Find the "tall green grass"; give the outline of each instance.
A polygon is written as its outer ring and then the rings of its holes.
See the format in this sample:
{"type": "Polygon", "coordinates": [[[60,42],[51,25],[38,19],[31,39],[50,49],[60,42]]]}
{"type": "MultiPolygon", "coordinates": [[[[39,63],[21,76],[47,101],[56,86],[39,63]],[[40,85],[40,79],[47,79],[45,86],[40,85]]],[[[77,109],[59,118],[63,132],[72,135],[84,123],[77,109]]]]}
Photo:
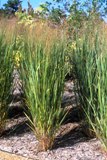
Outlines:
{"type": "Polygon", "coordinates": [[[32,128],[36,136],[39,141],[39,149],[42,150],[46,150],[51,148],[54,142],[55,137],[57,131],[61,124],[63,120],[65,115],[65,111],[61,107],[61,102],[64,86],[65,71],[64,67],[65,61],[65,45],[62,41],[62,40],[59,41],[57,40],[50,44],[40,40],[36,41],[29,41],[29,40],[24,43],[24,46],[22,50],[22,54],[21,71],[20,69],[25,95],[25,100],[29,110],[29,113],[27,113],[27,116],[30,122],[32,128]]]}
{"type": "Polygon", "coordinates": [[[89,127],[96,135],[102,142],[105,147],[107,147],[107,46],[106,48],[107,44],[106,36],[102,35],[98,32],[97,33],[93,33],[93,36],[87,33],[86,32],[84,36],[81,40],[81,42],[77,39],[76,43],[76,47],[73,51],[72,57],[73,59],[73,68],[75,72],[77,80],[77,86],[81,105],[82,105],[85,117],[86,123],[89,127]]]}
{"type": "Polygon", "coordinates": [[[5,40],[5,33],[1,32],[3,33],[0,33],[0,133],[2,133],[5,127],[5,124],[7,116],[8,105],[10,101],[10,97],[9,96],[11,91],[12,75],[13,70],[12,55],[12,46],[7,44],[5,40]]]}

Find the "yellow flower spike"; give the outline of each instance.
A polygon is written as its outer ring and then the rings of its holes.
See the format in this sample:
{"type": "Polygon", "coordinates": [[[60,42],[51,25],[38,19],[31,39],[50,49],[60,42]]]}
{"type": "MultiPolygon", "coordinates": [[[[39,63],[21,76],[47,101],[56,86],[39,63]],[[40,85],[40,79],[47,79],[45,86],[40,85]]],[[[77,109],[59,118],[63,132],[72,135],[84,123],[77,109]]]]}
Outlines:
{"type": "Polygon", "coordinates": [[[76,42],[73,42],[71,46],[71,49],[76,50],[76,42]]]}
{"type": "Polygon", "coordinates": [[[22,56],[20,51],[17,51],[16,54],[14,50],[14,56],[15,66],[18,67],[20,66],[20,63],[22,56]]]}

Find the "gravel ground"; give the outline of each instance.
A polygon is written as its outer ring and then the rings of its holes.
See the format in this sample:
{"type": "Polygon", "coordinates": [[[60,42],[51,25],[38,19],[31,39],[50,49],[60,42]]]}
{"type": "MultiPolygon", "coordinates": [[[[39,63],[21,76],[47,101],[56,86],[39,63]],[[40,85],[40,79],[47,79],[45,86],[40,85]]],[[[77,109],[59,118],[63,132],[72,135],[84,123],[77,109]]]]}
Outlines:
{"type": "MultiPolygon", "coordinates": [[[[79,119],[77,111],[79,111],[80,110],[76,107],[77,105],[74,92],[73,91],[74,87],[72,81],[67,81],[65,84],[65,90],[62,102],[62,107],[66,107],[70,108],[71,111],[63,125],[61,127],[58,133],[52,150],[48,150],[47,152],[38,152],[38,142],[34,134],[30,129],[27,124],[27,119],[23,116],[15,117],[8,120],[7,123],[6,129],[2,136],[0,138],[0,150],[12,153],[34,159],[35,160],[107,160],[106,154],[101,152],[101,146],[100,142],[96,139],[90,139],[84,134],[83,130],[80,126],[79,119]]],[[[19,92],[18,91],[18,96],[21,97],[19,96],[19,92]]]]}
{"type": "Polygon", "coordinates": [[[24,118],[19,118],[14,120],[11,124],[13,123],[14,125],[15,126],[11,125],[11,130],[9,127],[7,130],[0,139],[0,150],[5,151],[30,158],[34,159],[34,160],[38,159],[39,160],[106,160],[106,155],[103,154],[100,149],[101,144],[100,143],[97,139],[88,139],[83,133],[81,128],[79,128],[77,123],[69,123],[62,126],[60,130],[63,130],[63,134],[61,131],[61,133],[56,139],[55,145],[54,146],[52,150],[48,150],[47,152],[39,152],[37,151],[38,147],[38,141],[37,141],[35,136],[31,130],[30,130],[26,124],[26,118],[22,117],[24,118]],[[15,125],[15,122],[16,122],[17,125],[15,125]],[[67,132],[64,131],[68,130],[67,131],[67,132]]]}

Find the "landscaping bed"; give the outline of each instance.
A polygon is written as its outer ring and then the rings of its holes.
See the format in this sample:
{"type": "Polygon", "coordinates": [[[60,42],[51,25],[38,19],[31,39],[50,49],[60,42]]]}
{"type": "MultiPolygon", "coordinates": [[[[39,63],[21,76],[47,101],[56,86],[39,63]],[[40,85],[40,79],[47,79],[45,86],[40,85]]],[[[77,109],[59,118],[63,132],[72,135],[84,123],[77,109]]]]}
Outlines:
{"type": "MultiPolygon", "coordinates": [[[[26,117],[21,115],[18,115],[10,119],[8,119],[6,129],[5,131],[0,138],[0,150],[3,151],[11,153],[11,155],[13,154],[36,160],[88,160],[106,160],[106,154],[102,152],[100,143],[96,138],[90,139],[84,133],[84,131],[80,124],[81,121],[79,117],[78,118],[79,107],[76,107],[75,95],[73,91],[74,90],[73,81],[70,80],[65,83],[65,90],[63,98],[62,105],[63,107],[67,107],[70,111],[68,116],[58,132],[56,136],[57,136],[53,147],[52,150],[48,150],[47,152],[39,152],[38,146],[38,142],[34,134],[31,130],[28,125],[28,121],[26,117]]],[[[5,160],[5,156],[6,152],[0,158],[5,160]]],[[[6,159],[6,160],[10,160],[8,159],[10,158],[6,159]]]]}

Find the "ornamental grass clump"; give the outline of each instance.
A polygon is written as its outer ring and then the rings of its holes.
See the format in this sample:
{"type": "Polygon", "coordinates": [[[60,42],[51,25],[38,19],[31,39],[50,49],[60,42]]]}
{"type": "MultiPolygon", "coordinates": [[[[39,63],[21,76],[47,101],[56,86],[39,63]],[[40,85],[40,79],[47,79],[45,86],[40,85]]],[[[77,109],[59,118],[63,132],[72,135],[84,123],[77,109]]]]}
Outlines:
{"type": "Polygon", "coordinates": [[[9,96],[11,91],[12,75],[13,70],[12,59],[12,46],[5,43],[5,34],[1,33],[0,34],[0,133],[1,135],[4,130],[5,126],[5,124],[7,116],[8,105],[10,101],[10,97],[9,96]]]}
{"type": "Polygon", "coordinates": [[[84,114],[85,112],[85,117],[86,123],[88,127],[88,134],[91,136],[96,135],[101,141],[106,148],[107,148],[107,46],[106,48],[107,44],[106,34],[101,33],[98,29],[97,33],[93,33],[93,36],[86,33],[85,34],[80,43],[79,44],[77,39],[76,43],[76,47],[73,51],[72,57],[73,61],[73,69],[74,69],[77,80],[77,86],[80,99],[80,102],[83,108],[84,114]]]}
{"type": "Polygon", "coordinates": [[[25,94],[25,100],[28,107],[29,113],[26,113],[31,125],[31,127],[35,134],[39,142],[38,150],[46,150],[52,148],[56,134],[56,133],[60,126],[65,116],[65,110],[61,108],[61,102],[64,86],[65,71],[64,67],[65,61],[65,48],[64,50],[65,45],[63,42],[56,40],[56,42],[54,41],[49,46],[46,42],[38,41],[29,41],[28,39],[24,45],[24,46],[22,50],[23,59],[22,57],[21,69],[20,69],[23,86],[25,94]]]}

